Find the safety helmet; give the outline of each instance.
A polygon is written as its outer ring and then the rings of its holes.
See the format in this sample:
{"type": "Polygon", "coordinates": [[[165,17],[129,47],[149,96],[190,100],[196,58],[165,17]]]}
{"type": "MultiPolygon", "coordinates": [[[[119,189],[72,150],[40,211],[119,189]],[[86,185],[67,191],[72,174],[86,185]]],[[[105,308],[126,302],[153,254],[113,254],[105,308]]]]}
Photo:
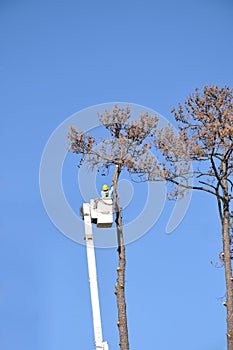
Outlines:
{"type": "Polygon", "coordinates": [[[107,191],[108,189],[108,185],[106,184],[105,183],[102,187],[103,192],[104,191],[107,191]]]}

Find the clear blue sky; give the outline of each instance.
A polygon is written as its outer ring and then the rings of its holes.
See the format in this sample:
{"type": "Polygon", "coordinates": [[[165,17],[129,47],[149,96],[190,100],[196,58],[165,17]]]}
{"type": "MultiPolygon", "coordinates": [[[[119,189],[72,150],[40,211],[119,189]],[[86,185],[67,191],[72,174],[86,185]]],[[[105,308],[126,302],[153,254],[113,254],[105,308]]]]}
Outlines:
{"type": "MultiPolygon", "coordinates": [[[[123,1],[89,1],[62,0],[58,1],[0,0],[0,97],[2,170],[0,176],[1,198],[1,226],[0,263],[1,267],[0,306],[0,342],[2,350],[89,350],[94,349],[91,311],[85,248],[67,238],[54,227],[43,208],[38,183],[39,165],[43,149],[50,135],[57,126],[73,113],[93,105],[113,101],[127,101],[147,106],[170,118],[170,107],[175,105],[198,86],[215,83],[233,85],[233,4],[231,0],[123,1]]],[[[221,250],[220,227],[214,200],[207,195],[195,193],[186,216],[177,229],[169,236],[164,232],[173,204],[168,203],[155,226],[142,238],[127,246],[127,264],[126,287],[129,334],[131,350],[155,349],[170,350],[226,350],[225,310],[222,303],[225,292],[223,269],[215,269],[209,261],[218,261],[218,255],[221,250]]],[[[117,253],[115,249],[97,249],[97,255],[104,338],[109,341],[110,350],[118,350],[117,316],[114,287],[116,277],[117,253]]],[[[68,159],[65,170],[64,187],[77,213],[82,199],[73,189],[76,185],[77,170],[74,159],[68,159]]],[[[136,208],[140,205],[138,198],[134,204],[136,208]]]]}

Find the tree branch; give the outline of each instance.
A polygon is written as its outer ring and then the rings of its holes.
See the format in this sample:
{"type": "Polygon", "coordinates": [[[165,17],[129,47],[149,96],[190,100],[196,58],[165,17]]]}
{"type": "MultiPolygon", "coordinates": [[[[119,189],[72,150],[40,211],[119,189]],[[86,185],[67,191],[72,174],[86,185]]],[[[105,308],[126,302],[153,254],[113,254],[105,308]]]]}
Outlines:
{"type": "Polygon", "coordinates": [[[185,185],[181,183],[180,183],[177,181],[171,178],[168,178],[167,181],[169,181],[173,183],[186,189],[197,190],[205,191],[206,192],[214,195],[218,198],[222,200],[224,198],[221,195],[217,194],[217,193],[205,188],[206,187],[194,186],[185,185]]]}

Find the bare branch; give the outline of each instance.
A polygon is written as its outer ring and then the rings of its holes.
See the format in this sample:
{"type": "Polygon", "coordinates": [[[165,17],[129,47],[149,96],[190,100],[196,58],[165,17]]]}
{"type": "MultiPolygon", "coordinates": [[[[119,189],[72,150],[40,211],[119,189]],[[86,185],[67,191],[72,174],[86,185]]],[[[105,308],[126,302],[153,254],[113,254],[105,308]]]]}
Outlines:
{"type": "Polygon", "coordinates": [[[195,190],[199,190],[212,194],[218,198],[221,199],[223,199],[223,197],[218,194],[216,194],[216,192],[210,190],[204,187],[198,186],[193,186],[185,185],[171,178],[167,179],[167,180],[173,183],[186,189],[195,190]]]}

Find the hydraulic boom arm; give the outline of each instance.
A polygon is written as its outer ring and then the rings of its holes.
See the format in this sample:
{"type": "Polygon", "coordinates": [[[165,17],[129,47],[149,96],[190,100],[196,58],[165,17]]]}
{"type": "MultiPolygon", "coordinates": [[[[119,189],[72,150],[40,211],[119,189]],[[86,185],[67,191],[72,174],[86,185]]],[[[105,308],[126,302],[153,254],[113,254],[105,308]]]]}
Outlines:
{"type": "Polygon", "coordinates": [[[95,255],[93,237],[92,230],[91,215],[90,204],[84,202],[83,207],[84,220],[85,230],[85,235],[87,256],[90,287],[91,300],[92,308],[93,321],[95,344],[96,350],[109,350],[107,342],[103,342],[102,333],[102,327],[101,320],[99,299],[98,290],[97,276],[95,255]]]}

